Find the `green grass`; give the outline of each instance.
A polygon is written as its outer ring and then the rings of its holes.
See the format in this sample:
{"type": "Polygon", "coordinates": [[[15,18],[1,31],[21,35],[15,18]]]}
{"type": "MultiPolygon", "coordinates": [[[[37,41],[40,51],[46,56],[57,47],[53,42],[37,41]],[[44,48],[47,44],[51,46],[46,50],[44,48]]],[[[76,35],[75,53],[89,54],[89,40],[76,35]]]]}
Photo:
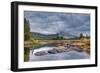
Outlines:
{"type": "Polygon", "coordinates": [[[29,55],[25,54],[24,55],[24,62],[30,61],[29,60],[29,55]]]}

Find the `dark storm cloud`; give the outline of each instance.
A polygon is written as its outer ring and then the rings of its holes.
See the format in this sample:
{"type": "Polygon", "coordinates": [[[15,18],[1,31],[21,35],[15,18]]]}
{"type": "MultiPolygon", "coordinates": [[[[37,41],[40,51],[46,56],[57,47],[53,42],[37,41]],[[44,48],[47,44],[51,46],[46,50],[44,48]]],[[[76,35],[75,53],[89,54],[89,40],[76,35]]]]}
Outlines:
{"type": "Polygon", "coordinates": [[[90,35],[90,14],[86,14],[72,13],[66,13],[50,12],[46,12],[30,11],[25,11],[24,14],[24,19],[25,17],[28,21],[29,19],[31,31],[33,32],[37,32],[45,34],[53,34],[57,33],[62,32],[70,33],[75,35],[79,35],[81,32],[86,33],[89,35],[90,35]]]}

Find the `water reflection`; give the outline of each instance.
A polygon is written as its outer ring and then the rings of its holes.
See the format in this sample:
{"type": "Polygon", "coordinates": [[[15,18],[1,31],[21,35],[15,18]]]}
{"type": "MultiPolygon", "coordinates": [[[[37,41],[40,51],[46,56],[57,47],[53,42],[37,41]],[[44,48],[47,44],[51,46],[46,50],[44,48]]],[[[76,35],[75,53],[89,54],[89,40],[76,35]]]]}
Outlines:
{"type": "MultiPolygon", "coordinates": [[[[52,46],[44,46],[42,47],[41,47],[37,49],[33,50],[32,48],[29,53],[29,61],[44,61],[57,60],[66,60],[79,59],[88,59],[89,58],[89,54],[88,54],[84,51],[79,52],[79,51],[72,49],[68,51],[60,52],[62,53],[57,53],[53,54],[49,53],[48,54],[48,50],[52,50],[52,49],[57,47],[52,46]],[[39,56],[37,56],[34,54],[40,51],[44,51],[47,52],[47,54],[39,56]]],[[[78,47],[77,49],[79,49],[78,47]]]]}

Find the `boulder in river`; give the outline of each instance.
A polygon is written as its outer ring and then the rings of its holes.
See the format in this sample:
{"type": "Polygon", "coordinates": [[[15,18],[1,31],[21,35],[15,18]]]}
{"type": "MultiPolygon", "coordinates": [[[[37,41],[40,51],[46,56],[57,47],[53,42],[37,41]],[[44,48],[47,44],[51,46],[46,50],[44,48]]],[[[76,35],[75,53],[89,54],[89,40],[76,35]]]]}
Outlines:
{"type": "Polygon", "coordinates": [[[52,50],[48,50],[49,55],[50,54],[53,54],[65,52],[65,49],[53,48],[52,50]]]}
{"type": "Polygon", "coordinates": [[[44,51],[40,51],[33,54],[36,56],[42,56],[47,54],[48,53],[44,51]]]}
{"type": "Polygon", "coordinates": [[[48,50],[48,53],[51,54],[56,54],[57,52],[57,50],[55,48],[51,50],[48,50]]]}
{"type": "Polygon", "coordinates": [[[56,49],[58,54],[59,53],[65,52],[65,49],[56,49]]]}
{"type": "Polygon", "coordinates": [[[84,50],[82,48],[74,47],[72,49],[79,52],[82,52],[84,50]]]}

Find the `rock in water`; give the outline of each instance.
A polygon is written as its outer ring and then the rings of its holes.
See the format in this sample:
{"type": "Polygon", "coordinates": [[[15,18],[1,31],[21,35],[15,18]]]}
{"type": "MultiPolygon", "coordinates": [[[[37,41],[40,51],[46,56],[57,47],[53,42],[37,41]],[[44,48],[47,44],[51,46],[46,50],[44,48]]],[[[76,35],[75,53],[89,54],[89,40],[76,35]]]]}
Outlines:
{"type": "Polygon", "coordinates": [[[44,51],[40,51],[33,54],[36,56],[40,56],[45,55],[48,53],[44,51]]]}
{"type": "Polygon", "coordinates": [[[48,50],[48,53],[51,54],[56,54],[57,52],[57,50],[55,48],[51,50],[48,50]]]}
{"type": "Polygon", "coordinates": [[[65,49],[53,48],[52,50],[48,50],[49,55],[50,54],[53,54],[65,52],[65,49]]]}
{"type": "Polygon", "coordinates": [[[78,52],[82,52],[83,50],[77,47],[73,47],[72,49],[78,51],[78,52]]]}
{"type": "Polygon", "coordinates": [[[58,54],[59,53],[65,52],[65,49],[56,49],[58,54]]]}

